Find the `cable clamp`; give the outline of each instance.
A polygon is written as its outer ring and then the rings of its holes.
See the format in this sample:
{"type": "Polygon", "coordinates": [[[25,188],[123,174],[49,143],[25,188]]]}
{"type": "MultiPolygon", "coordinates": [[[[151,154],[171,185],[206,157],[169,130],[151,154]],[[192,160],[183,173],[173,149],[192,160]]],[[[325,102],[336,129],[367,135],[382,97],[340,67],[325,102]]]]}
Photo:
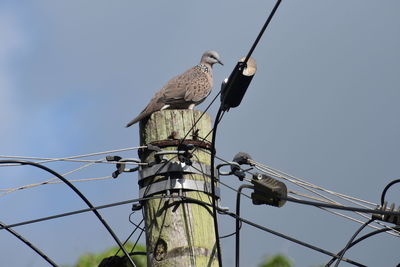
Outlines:
{"type": "MultiPolygon", "coordinates": [[[[396,225],[400,226],[400,215],[392,215],[388,214],[384,215],[378,214],[372,214],[372,218],[378,220],[390,223],[396,224],[396,225]]],[[[374,210],[381,211],[385,211],[396,212],[400,214],[400,206],[396,211],[395,206],[395,205],[393,202],[388,209],[387,204],[387,202],[385,201],[383,205],[384,206],[378,205],[377,208],[374,210]]]]}
{"type": "Polygon", "coordinates": [[[286,203],[287,195],[287,188],[284,183],[264,174],[255,174],[251,181],[254,186],[254,191],[251,195],[252,201],[254,205],[259,205],[264,204],[278,207],[282,207],[286,203]]]}
{"type": "Polygon", "coordinates": [[[140,163],[142,162],[138,159],[132,158],[122,159],[121,157],[117,156],[107,156],[106,159],[107,161],[118,162],[116,165],[117,170],[112,173],[112,177],[116,179],[119,175],[120,174],[124,172],[133,172],[139,170],[140,167],[128,168],[126,168],[126,164],[124,163],[129,162],[140,163]]]}
{"type": "Polygon", "coordinates": [[[160,163],[165,160],[163,156],[165,155],[169,155],[173,154],[178,156],[179,161],[189,165],[193,164],[191,159],[193,156],[191,152],[189,151],[194,149],[194,145],[190,144],[183,144],[178,146],[178,150],[161,150],[157,151],[154,155],[156,163],[160,163]]]}

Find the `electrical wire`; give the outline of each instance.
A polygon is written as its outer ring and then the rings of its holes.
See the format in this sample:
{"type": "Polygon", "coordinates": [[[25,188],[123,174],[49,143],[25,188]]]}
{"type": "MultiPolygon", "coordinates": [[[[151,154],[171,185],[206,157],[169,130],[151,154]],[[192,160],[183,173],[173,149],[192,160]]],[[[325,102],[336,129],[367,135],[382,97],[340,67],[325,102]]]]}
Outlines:
{"type": "MultiPolygon", "coordinates": [[[[318,200],[321,201],[326,201],[340,205],[344,205],[315,191],[314,189],[320,190],[326,193],[328,193],[362,207],[369,208],[365,204],[376,207],[377,204],[357,198],[332,191],[310,183],[306,181],[283,172],[252,160],[249,160],[251,164],[254,164],[255,168],[269,175],[286,180],[304,189],[324,198],[325,200],[318,200]]],[[[340,213],[331,211],[327,209],[321,208],[322,209],[329,212],[342,217],[352,220],[361,224],[364,222],[342,214],[340,213]]],[[[360,212],[354,212],[364,218],[369,219],[370,217],[360,212]]],[[[377,221],[375,223],[383,227],[389,227],[390,229],[394,229],[382,223],[377,221]]],[[[396,231],[397,233],[392,232],[388,232],[388,234],[393,235],[397,237],[400,235],[400,232],[396,231]]],[[[368,225],[368,227],[379,229],[379,228],[373,225],[368,225]]],[[[307,196],[309,198],[313,197],[307,196]]]]}
{"type": "MultiPolygon", "coordinates": [[[[123,243],[124,247],[126,244],[135,232],[139,229],[142,231],[145,230],[139,226],[144,222],[144,219],[142,219],[137,226],[137,224],[134,224],[135,226],[134,230],[133,230],[123,243]]],[[[122,249],[118,249],[114,256],[114,257],[118,255],[118,254],[121,250],[122,249]]],[[[130,220],[129,221],[132,223],[130,220]]]]}
{"type": "MultiPolygon", "coordinates": [[[[344,214],[321,207],[318,208],[321,209],[325,211],[352,221],[356,222],[360,224],[364,224],[366,222],[344,214]]],[[[383,227],[388,228],[388,230],[395,231],[393,232],[389,232],[387,233],[396,237],[400,237],[400,232],[396,231],[394,228],[382,223],[378,221],[375,221],[375,223],[383,227]]],[[[307,198],[320,201],[325,201],[327,200],[320,199],[310,196],[289,190],[289,193],[301,196],[307,198]]],[[[379,230],[380,228],[374,225],[369,224],[368,227],[379,230]]],[[[365,216],[362,216],[369,219],[370,217],[363,214],[361,214],[365,216]]]]}
{"type": "MultiPolygon", "coordinates": [[[[1,226],[0,229],[7,229],[19,226],[53,219],[91,211],[96,210],[122,205],[154,199],[166,198],[175,199],[179,199],[182,201],[189,201],[192,203],[196,203],[205,207],[210,206],[210,204],[196,199],[192,199],[188,197],[175,196],[171,195],[172,196],[156,196],[141,198],[127,200],[99,206],[87,209],[83,209],[51,216],[41,218],[37,219],[13,224],[5,225],[1,226]]],[[[262,230],[273,234],[291,241],[333,257],[336,256],[335,254],[306,243],[287,236],[254,223],[250,221],[243,218],[239,218],[240,221],[262,230]]],[[[239,216],[224,209],[218,208],[218,210],[221,214],[225,214],[230,216],[236,219],[239,216]]],[[[343,259],[344,261],[349,262],[355,265],[360,266],[365,266],[360,264],[344,258],[343,259]]],[[[382,229],[375,232],[382,232],[389,231],[389,229],[382,229]]],[[[354,243],[358,241],[357,239],[354,243]]]]}
{"type": "MultiPolygon", "coordinates": [[[[0,156],[0,158],[12,159],[29,160],[42,160],[35,163],[46,163],[59,161],[68,162],[89,163],[94,163],[113,164],[117,164],[121,162],[116,161],[108,161],[104,159],[100,160],[87,160],[79,159],[59,158],[55,158],[35,157],[31,157],[11,156],[0,156]]],[[[148,164],[137,162],[124,162],[124,164],[131,165],[146,165],[148,164]]],[[[11,165],[7,165],[5,166],[9,166],[11,165]]]]}
{"type": "MultiPolygon", "coordinates": [[[[5,189],[1,191],[7,191],[4,193],[0,194],[0,197],[5,195],[16,191],[19,190],[30,188],[42,185],[48,184],[52,181],[57,180],[59,179],[57,177],[53,177],[51,178],[39,183],[26,185],[10,189],[5,189]]],[[[94,165],[96,163],[88,163],[77,168],[62,174],[60,175],[64,177],[71,174],[81,170],[90,166],[94,165]]],[[[0,166],[4,166],[4,165],[10,166],[9,164],[5,164],[3,165],[0,165],[0,166]]]]}
{"type": "Polygon", "coordinates": [[[381,210],[377,210],[361,208],[354,207],[342,206],[331,204],[316,202],[303,200],[297,199],[290,197],[284,198],[284,199],[291,202],[295,202],[301,204],[309,205],[318,207],[322,207],[335,209],[352,211],[356,211],[360,212],[373,214],[388,215],[400,216],[400,212],[385,211],[381,210]]]}
{"type": "Polygon", "coordinates": [[[246,64],[248,60],[258,44],[261,38],[275,13],[281,2],[281,0],[278,0],[275,5],[265,23],[256,39],[246,57],[244,61],[244,64],[246,64]]]}
{"type": "Polygon", "coordinates": [[[395,184],[400,183],[400,179],[395,179],[397,180],[394,180],[387,184],[382,192],[381,197],[381,206],[383,206],[385,201],[386,194],[388,189],[395,184]]]}
{"type": "MultiPolygon", "coordinates": [[[[360,242],[368,238],[380,233],[389,231],[392,229],[386,228],[381,228],[383,229],[376,230],[364,235],[351,243],[351,245],[347,248],[349,249],[360,242]]],[[[398,227],[394,227],[395,230],[400,231],[400,226],[396,226],[398,227]]]]}
{"type": "Polygon", "coordinates": [[[236,231],[235,240],[235,266],[238,267],[240,266],[240,223],[241,221],[237,218],[240,218],[240,202],[242,190],[245,188],[252,189],[254,189],[254,186],[246,185],[241,185],[238,189],[236,197],[236,213],[237,217],[235,221],[236,221],[235,227],[236,231]]]}
{"type": "MultiPolygon", "coordinates": [[[[241,217],[239,217],[234,213],[221,209],[220,208],[221,213],[223,213],[227,215],[236,219],[236,218],[245,223],[259,229],[285,239],[303,246],[319,252],[333,257],[337,257],[336,254],[315,246],[283,234],[260,225],[241,217]]],[[[342,260],[357,266],[366,267],[366,266],[346,258],[343,258],[342,260]]]]}
{"type": "Polygon", "coordinates": [[[24,221],[17,223],[0,226],[0,230],[14,228],[20,226],[46,221],[55,219],[74,215],[89,212],[94,210],[98,210],[106,208],[109,208],[122,205],[138,202],[143,201],[154,199],[164,198],[166,196],[152,196],[154,197],[149,197],[132,199],[124,201],[116,202],[91,208],[82,209],[63,213],[50,216],[43,217],[35,219],[24,221]]]}
{"type": "Polygon", "coordinates": [[[251,164],[255,164],[257,168],[258,166],[262,172],[264,170],[268,171],[266,173],[274,176],[280,178],[284,179],[295,184],[300,184],[319,190],[333,195],[348,201],[352,200],[356,202],[351,202],[353,203],[363,207],[367,207],[367,206],[360,204],[355,203],[359,202],[375,207],[377,206],[377,204],[357,198],[343,194],[332,191],[319,186],[313,184],[301,179],[281,171],[257,162],[253,160],[249,160],[251,164]]]}
{"type": "Polygon", "coordinates": [[[215,147],[216,135],[217,129],[221,115],[222,114],[224,113],[220,107],[215,118],[215,120],[213,128],[211,146],[211,160],[210,164],[211,174],[211,184],[212,206],[212,210],[214,225],[214,229],[216,241],[216,249],[219,266],[222,267],[222,259],[220,243],[219,235],[217,209],[216,204],[215,187],[216,179],[214,171],[215,167],[215,147]]]}
{"type": "MultiPolygon", "coordinates": [[[[298,180],[303,183],[312,185],[312,188],[321,189],[330,193],[346,199],[346,200],[350,199],[355,201],[357,200],[363,203],[368,204],[372,206],[376,206],[376,204],[360,199],[350,196],[328,190],[312,184],[301,179],[285,173],[276,169],[261,164],[253,160],[249,160],[251,164],[259,165],[261,165],[273,169],[274,171],[282,173],[287,176],[291,177],[296,180],[298,180]]],[[[362,224],[365,222],[340,213],[322,207],[318,207],[321,209],[328,212],[333,214],[353,221],[362,224]]],[[[388,228],[387,233],[396,237],[400,237],[400,232],[395,230],[394,228],[387,225],[381,222],[375,221],[375,223],[383,227],[388,228]]],[[[219,180],[219,183],[223,185],[236,192],[238,191],[233,188],[219,180]]],[[[230,164],[230,162],[218,156],[214,156],[218,159],[227,164],[230,164]]],[[[354,212],[365,218],[369,219],[370,217],[364,214],[359,212],[354,212]]],[[[300,195],[315,200],[316,198],[303,194],[300,195]]],[[[285,177],[279,175],[274,172],[274,176],[285,179],[285,177]]],[[[327,201],[328,200],[318,199],[318,201],[323,201],[328,203],[332,201],[331,200],[327,201]]],[[[376,229],[381,229],[376,226],[372,225],[367,226],[376,229]]],[[[253,173],[247,170],[242,170],[253,175],[253,173]]],[[[344,205],[336,201],[332,200],[335,203],[342,205],[344,205]]],[[[296,184],[296,182],[292,180],[288,180],[291,182],[296,184]]],[[[249,198],[251,198],[243,193],[241,194],[249,198]]],[[[298,194],[300,193],[290,191],[289,192],[298,194]]],[[[368,207],[364,205],[358,204],[363,207],[368,207]]],[[[357,202],[350,201],[353,203],[357,204],[357,202]]],[[[271,175],[271,172],[266,174],[271,175]]]]}
{"type": "MultiPolygon", "coordinates": [[[[185,141],[187,137],[197,124],[204,115],[212,105],[221,93],[221,91],[219,91],[215,97],[212,100],[200,116],[194,123],[191,128],[187,132],[180,142],[178,146],[182,145],[184,141],[185,141]]],[[[206,139],[209,134],[207,136],[202,139],[206,139]]]]}
{"type": "MultiPolygon", "coordinates": [[[[374,221],[374,219],[370,219],[370,220],[366,222],[355,232],[346,245],[343,250],[341,250],[338,254],[337,263],[336,261],[335,267],[339,266],[340,262],[342,259],[346,251],[347,251],[351,244],[359,233],[369,224],[374,221]]],[[[330,263],[329,265],[326,266],[330,266],[330,263]]]]}
{"type": "Polygon", "coordinates": [[[136,266],[123,246],[121,242],[111,228],[102,217],[97,210],[94,209],[94,207],[88,199],[72,184],[58,173],[51,169],[43,165],[36,163],[27,161],[11,160],[2,160],[1,159],[0,164],[10,164],[30,165],[39,168],[48,172],[55,176],[61,180],[73,190],[87,205],[88,206],[93,209],[93,212],[104,226],[120,247],[123,251],[124,253],[129,259],[132,266],[136,267],[136,266]]]}
{"type": "MultiPolygon", "coordinates": [[[[73,156],[66,157],[62,158],[48,158],[42,160],[44,161],[35,162],[40,164],[44,163],[60,161],[65,161],[80,158],[93,156],[107,154],[126,151],[142,149],[148,147],[146,146],[140,146],[136,147],[132,147],[119,149],[111,150],[100,152],[91,153],[73,156]]],[[[14,156],[0,155],[0,158],[4,158],[21,159],[35,159],[35,157],[26,157],[14,156]]]]}
{"type": "Polygon", "coordinates": [[[138,224],[134,223],[131,218],[131,216],[136,212],[132,212],[129,216],[129,219],[128,219],[131,224],[143,231],[144,231],[144,228],[140,227],[140,224],[143,222],[141,222],[138,224]]]}
{"type": "MultiPolygon", "coordinates": [[[[35,187],[43,185],[57,184],[64,183],[61,181],[56,181],[50,180],[52,181],[47,180],[42,182],[28,185],[20,186],[15,188],[5,189],[0,189],[0,191],[5,191],[5,192],[0,194],[0,197],[13,192],[25,189],[29,189],[35,187]]],[[[91,178],[77,179],[72,179],[68,180],[69,182],[74,183],[80,182],[97,181],[105,180],[113,178],[112,176],[106,176],[102,177],[91,178]]]]}
{"type": "MultiPolygon", "coordinates": [[[[33,250],[45,260],[51,265],[54,266],[59,266],[51,259],[38,248],[36,247],[30,242],[21,235],[14,230],[12,229],[6,229],[6,230],[24,243],[33,250]]],[[[3,227],[6,225],[0,221],[0,226],[3,227]]]]}

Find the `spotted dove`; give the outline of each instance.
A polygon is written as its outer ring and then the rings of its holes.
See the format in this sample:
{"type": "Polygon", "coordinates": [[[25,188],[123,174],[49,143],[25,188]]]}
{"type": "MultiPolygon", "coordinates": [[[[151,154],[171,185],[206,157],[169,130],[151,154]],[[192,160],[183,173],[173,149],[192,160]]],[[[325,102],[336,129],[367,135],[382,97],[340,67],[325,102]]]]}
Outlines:
{"type": "Polygon", "coordinates": [[[169,80],[153,97],[148,105],[143,110],[140,114],[126,125],[126,128],[150,116],[153,112],[169,108],[172,109],[193,109],[194,106],[203,102],[205,98],[209,95],[213,86],[212,66],[216,63],[223,65],[217,52],[213,51],[206,51],[202,56],[199,64],[191,68],[185,72],[169,80]]]}

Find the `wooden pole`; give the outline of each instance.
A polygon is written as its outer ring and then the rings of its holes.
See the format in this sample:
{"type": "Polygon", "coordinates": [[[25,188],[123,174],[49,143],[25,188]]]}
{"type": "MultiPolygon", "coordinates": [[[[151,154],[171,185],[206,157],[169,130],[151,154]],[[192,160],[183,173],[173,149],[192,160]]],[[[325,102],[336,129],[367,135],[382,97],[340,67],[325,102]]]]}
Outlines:
{"type": "MultiPolygon", "coordinates": [[[[201,173],[210,173],[210,160],[211,118],[205,113],[185,139],[185,143],[194,145],[195,149],[191,158],[192,166],[181,162],[176,153],[163,155],[163,160],[157,158],[154,151],[148,149],[140,152],[141,162],[147,162],[155,165],[142,168],[139,178],[140,196],[160,196],[160,198],[144,201],[143,205],[146,233],[146,241],[148,260],[148,266],[156,267],[177,266],[217,266],[215,234],[213,225],[212,208],[188,201],[178,197],[180,196],[194,199],[211,204],[210,177],[201,173]],[[206,141],[202,139],[208,134],[206,141]],[[179,168],[174,169],[172,165],[179,168]]],[[[141,145],[153,144],[159,147],[164,151],[178,151],[177,146],[183,138],[202,114],[202,112],[193,110],[163,110],[152,114],[148,120],[140,124],[140,141],[141,145]]]]}

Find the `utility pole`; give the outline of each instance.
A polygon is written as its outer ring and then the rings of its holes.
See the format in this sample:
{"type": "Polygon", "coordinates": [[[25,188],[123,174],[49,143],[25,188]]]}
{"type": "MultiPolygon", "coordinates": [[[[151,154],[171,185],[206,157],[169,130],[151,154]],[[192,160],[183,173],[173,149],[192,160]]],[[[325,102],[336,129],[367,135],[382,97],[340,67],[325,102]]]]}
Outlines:
{"type": "MultiPolygon", "coordinates": [[[[211,120],[210,116],[199,111],[186,109],[182,110],[164,110],[153,113],[148,120],[140,123],[140,145],[148,145],[147,149],[139,151],[140,160],[150,164],[141,168],[139,178],[140,197],[156,197],[142,202],[145,224],[148,265],[152,267],[177,266],[218,266],[216,251],[216,244],[211,204],[212,203],[210,174],[211,120]],[[189,131],[189,133],[183,142],[181,141],[189,131]],[[191,129],[198,119],[197,124],[191,129]]],[[[218,188],[215,195],[219,195],[218,188]]]]}

